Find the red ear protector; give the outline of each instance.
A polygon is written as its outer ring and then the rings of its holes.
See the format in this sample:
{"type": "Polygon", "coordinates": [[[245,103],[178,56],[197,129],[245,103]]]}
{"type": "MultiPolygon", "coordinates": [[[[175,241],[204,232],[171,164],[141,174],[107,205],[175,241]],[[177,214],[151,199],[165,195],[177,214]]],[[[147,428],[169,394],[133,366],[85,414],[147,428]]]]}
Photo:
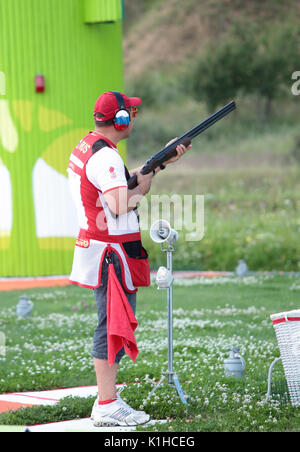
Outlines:
{"type": "Polygon", "coordinates": [[[115,96],[117,100],[118,104],[118,110],[115,114],[113,121],[114,125],[117,130],[121,131],[125,129],[129,126],[130,122],[130,113],[128,109],[126,109],[126,107],[124,99],[121,93],[116,91],[111,91],[115,96]]]}

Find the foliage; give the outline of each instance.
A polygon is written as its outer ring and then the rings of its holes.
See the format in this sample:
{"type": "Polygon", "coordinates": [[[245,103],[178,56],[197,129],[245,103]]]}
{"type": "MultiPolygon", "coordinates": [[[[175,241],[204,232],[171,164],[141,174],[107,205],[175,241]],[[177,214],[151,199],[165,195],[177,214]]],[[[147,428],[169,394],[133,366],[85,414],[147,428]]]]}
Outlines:
{"type": "Polygon", "coordinates": [[[162,73],[154,71],[136,77],[135,79],[128,83],[127,88],[128,92],[133,93],[142,98],[143,103],[141,107],[142,111],[144,108],[161,109],[166,105],[172,103],[177,102],[182,98],[184,93],[183,84],[184,83],[181,77],[173,77],[167,76],[162,73]]]}
{"type": "Polygon", "coordinates": [[[299,134],[294,138],[294,142],[292,147],[290,151],[290,156],[292,161],[296,163],[298,165],[300,165],[300,136],[299,134]]]}
{"type": "Polygon", "coordinates": [[[194,77],[194,94],[200,100],[205,100],[210,110],[236,96],[240,91],[244,94],[254,93],[266,100],[266,112],[269,116],[270,102],[281,94],[284,88],[289,88],[291,75],[297,66],[298,52],[300,48],[300,27],[295,25],[285,24],[277,27],[269,26],[262,31],[257,30],[257,25],[250,22],[236,22],[219,43],[214,42],[210,44],[195,66],[194,77]]]}
{"type": "Polygon", "coordinates": [[[218,105],[222,103],[226,103],[229,99],[233,98],[242,86],[248,87],[251,80],[251,70],[248,63],[253,60],[256,48],[253,37],[254,33],[253,26],[250,26],[246,33],[243,33],[239,24],[231,32],[227,38],[223,38],[220,42],[215,42],[211,43],[206,51],[198,61],[195,68],[194,75],[194,94],[196,99],[203,100],[207,103],[209,109],[212,110],[218,105]]]}

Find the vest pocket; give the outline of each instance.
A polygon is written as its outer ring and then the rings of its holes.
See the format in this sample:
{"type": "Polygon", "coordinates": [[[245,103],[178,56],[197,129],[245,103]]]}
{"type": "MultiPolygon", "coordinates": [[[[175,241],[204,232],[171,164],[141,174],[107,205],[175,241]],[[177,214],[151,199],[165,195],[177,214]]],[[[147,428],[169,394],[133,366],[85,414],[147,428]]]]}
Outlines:
{"type": "Polygon", "coordinates": [[[140,255],[129,256],[123,244],[121,244],[131,275],[133,286],[138,287],[149,286],[151,281],[150,280],[150,267],[148,259],[148,253],[142,245],[140,255]]]}

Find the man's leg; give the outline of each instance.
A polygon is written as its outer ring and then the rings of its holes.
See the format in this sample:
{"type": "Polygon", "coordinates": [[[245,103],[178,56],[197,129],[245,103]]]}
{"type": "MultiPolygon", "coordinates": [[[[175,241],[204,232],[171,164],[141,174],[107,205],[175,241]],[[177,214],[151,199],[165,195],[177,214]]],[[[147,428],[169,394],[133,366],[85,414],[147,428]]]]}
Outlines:
{"type": "Polygon", "coordinates": [[[116,394],[116,379],[118,367],[118,363],[115,363],[111,366],[109,366],[108,361],[100,359],[94,358],[94,363],[97,381],[98,389],[99,400],[102,401],[107,400],[116,399],[117,395],[116,394]]]}
{"type": "MultiPolygon", "coordinates": [[[[97,289],[94,290],[94,294],[96,302],[98,314],[98,325],[94,334],[94,341],[92,354],[94,359],[94,365],[96,374],[98,389],[99,401],[110,400],[116,398],[116,380],[118,365],[125,353],[124,348],[119,351],[116,356],[115,363],[110,367],[108,363],[107,350],[107,330],[106,326],[107,320],[107,294],[108,272],[108,267],[106,261],[104,260],[102,269],[101,286],[97,289]]],[[[122,278],[121,265],[117,256],[112,252],[112,258],[116,274],[121,284],[122,284],[122,278]]],[[[125,292],[131,307],[135,314],[136,306],[136,293],[127,293],[125,292]]]]}
{"type": "MultiPolygon", "coordinates": [[[[116,355],[114,364],[110,367],[108,363],[107,346],[107,330],[106,326],[107,320],[106,312],[107,306],[107,266],[104,260],[102,271],[102,282],[100,287],[94,290],[98,314],[98,325],[94,334],[94,340],[92,353],[96,374],[98,389],[98,397],[95,401],[91,415],[95,427],[111,425],[134,426],[147,423],[151,419],[149,415],[142,411],[137,411],[130,407],[116,392],[116,380],[118,365],[125,353],[124,346],[116,355]]],[[[122,276],[120,263],[116,255],[112,252],[112,258],[117,277],[122,285],[122,276]]],[[[136,293],[127,293],[125,292],[129,303],[134,313],[136,309],[136,293]]]]}

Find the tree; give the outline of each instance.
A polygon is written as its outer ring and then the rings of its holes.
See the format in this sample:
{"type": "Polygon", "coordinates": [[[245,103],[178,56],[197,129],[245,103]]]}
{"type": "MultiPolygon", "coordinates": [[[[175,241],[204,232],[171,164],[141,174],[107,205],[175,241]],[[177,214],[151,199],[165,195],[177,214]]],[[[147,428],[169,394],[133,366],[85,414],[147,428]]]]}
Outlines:
{"type": "Polygon", "coordinates": [[[236,96],[237,92],[242,88],[246,91],[251,84],[251,68],[248,64],[254,59],[256,50],[255,35],[255,28],[250,23],[246,34],[241,24],[237,22],[225,37],[221,37],[217,45],[215,42],[208,47],[195,66],[193,88],[196,99],[205,101],[210,111],[214,110],[217,106],[226,102],[236,96]]]}
{"type": "Polygon", "coordinates": [[[258,94],[265,104],[264,110],[265,118],[270,116],[272,100],[280,96],[289,83],[292,72],[297,68],[300,45],[300,25],[285,25],[271,26],[262,31],[258,30],[256,26],[250,23],[236,23],[222,40],[217,47],[210,45],[197,64],[194,73],[194,92],[197,99],[205,101],[210,110],[234,97],[240,92],[244,94],[258,94]]]}
{"type": "Polygon", "coordinates": [[[272,104],[273,100],[281,96],[287,88],[290,89],[290,85],[291,75],[298,66],[300,43],[300,26],[284,25],[286,26],[268,27],[258,38],[256,44],[256,54],[251,65],[251,82],[248,90],[256,93],[265,101],[264,114],[266,118],[270,118],[272,104]]]}

